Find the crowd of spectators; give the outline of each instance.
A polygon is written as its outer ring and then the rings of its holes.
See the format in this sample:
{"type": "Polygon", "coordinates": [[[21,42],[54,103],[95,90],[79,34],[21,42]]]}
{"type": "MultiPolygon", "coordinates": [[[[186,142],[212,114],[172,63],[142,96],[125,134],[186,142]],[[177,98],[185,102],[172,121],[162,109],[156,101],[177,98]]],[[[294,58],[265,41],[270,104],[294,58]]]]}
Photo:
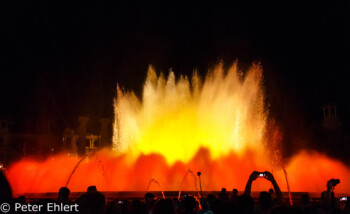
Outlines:
{"type": "MultiPolygon", "coordinates": [[[[227,214],[231,213],[244,214],[260,214],[269,213],[273,214],[282,213],[290,214],[294,213],[317,214],[343,214],[350,213],[350,205],[346,198],[335,198],[333,190],[335,186],[340,182],[336,179],[332,179],[327,182],[327,189],[323,192],[318,200],[312,201],[308,194],[303,194],[299,202],[292,205],[288,199],[284,198],[280,189],[271,172],[258,172],[254,171],[250,176],[243,194],[239,195],[237,189],[233,189],[230,193],[224,187],[218,195],[210,194],[205,197],[201,198],[189,195],[185,195],[180,198],[157,198],[151,193],[146,193],[143,200],[106,200],[106,197],[93,186],[88,187],[87,192],[83,194],[73,202],[70,198],[70,190],[66,187],[60,188],[57,199],[53,202],[66,205],[77,204],[79,213],[95,214],[227,214]],[[251,189],[252,183],[258,178],[263,178],[271,182],[273,189],[261,192],[257,200],[254,200],[251,196],[251,189]]],[[[4,175],[0,172],[0,204],[5,202],[27,204],[26,198],[23,196],[16,198],[12,198],[11,188],[4,175]]],[[[50,199],[42,199],[35,201],[29,203],[40,204],[44,206],[49,202],[54,201],[50,199]]],[[[45,212],[45,208],[41,213],[45,212]]]]}

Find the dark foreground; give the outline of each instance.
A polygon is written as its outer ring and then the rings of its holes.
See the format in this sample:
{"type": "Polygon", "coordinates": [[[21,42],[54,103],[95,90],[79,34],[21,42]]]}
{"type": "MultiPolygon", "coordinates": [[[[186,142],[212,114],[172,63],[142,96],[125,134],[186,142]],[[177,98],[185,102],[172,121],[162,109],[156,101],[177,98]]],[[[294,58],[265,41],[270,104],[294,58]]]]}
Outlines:
{"type": "MultiPolygon", "coordinates": [[[[144,191],[99,191],[105,196],[107,201],[120,200],[143,200],[146,192],[144,191]]],[[[28,193],[16,195],[18,197],[22,195],[26,197],[27,200],[50,199],[57,199],[58,195],[58,192],[49,192],[47,193],[28,193]]],[[[309,195],[311,201],[319,201],[320,199],[321,193],[311,192],[291,192],[292,200],[295,201],[301,201],[302,195],[307,194],[309,195]]],[[[176,198],[180,195],[178,191],[164,191],[164,196],[167,198],[176,198]]],[[[69,198],[74,201],[86,192],[71,192],[69,198]]],[[[203,191],[203,198],[205,198],[211,194],[217,196],[222,192],[220,191],[203,191]]],[[[182,199],[185,195],[198,196],[198,192],[194,191],[183,191],[180,196],[182,199]]],[[[150,191],[156,198],[161,199],[162,197],[162,191],[150,191]]],[[[258,200],[260,192],[255,192],[251,192],[251,196],[254,200],[258,200]]],[[[289,200],[288,192],[282,192],[284,201],[288,202],[289,200]]],[[[336,193],[335,196],[340,197],[348,194],[344,193],[336,193]]],[[[242,195],[244,192],[239,191],[237,195],[242,195]]]]}
{"type": "Polygon", "coordinates": [[[99,192],[96,186],[89,186],[86,192],[72,192],[66,187],[60,188],[58,192],[50,193],[38,193],[18,195],[12,195],[11,187],[1,172],[0,175],[0,211],[3,213],[32,213],[68,213],[111,214],[113,213],[120,214],[227,214],[237,213],[239,214],[274,214],[278,213],[333,214],[350,214],[350,206],[348,198],[346,194],[341,194],[334,191],[336,186],[341,182],[337,179],[331,179],[327,182],[325,190],[321,193],[292,192],[291,194],[281,191],[276,181],[271,173],[267,171],[263,172],[259,172],[253,171],[247,182],[244,192],[238,192],[237,188],[231,191],[224,188],[220,191],[206,191],[201,194],[195,191],[191,192],[180,192],[175,191],[157,192],[99,192]],[[271,187],[268,191],[258,192],[251,191],[252,183],[259,178],[265,179],[271,182],[271,187]]]}

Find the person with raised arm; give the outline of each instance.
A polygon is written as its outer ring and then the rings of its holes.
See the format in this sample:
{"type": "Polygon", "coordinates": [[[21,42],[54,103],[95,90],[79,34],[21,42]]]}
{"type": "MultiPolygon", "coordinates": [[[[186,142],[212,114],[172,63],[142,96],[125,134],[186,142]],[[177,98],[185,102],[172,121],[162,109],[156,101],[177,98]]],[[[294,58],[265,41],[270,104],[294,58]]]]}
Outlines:
{"type": "Polygon", "coordinates": [[[264,178],[269,181],[270,181],[275,191],[276,197],[273,201],[271,195],[267,192],[261,192],[259,198],[259,203],[260,207],[258,209],[262,210],[261,211],[265,212],[273,206],[277,204],[279,204],[283,202],[283,198],[282,193],[275,179],[271,173],[267,171],[263,172],[260,172],[254,171],[250,176],[244,191],[244,195],[250,196],[251,194],[252,183],[258,178],[264,178]]]}
{"type": "Polygon", "coordinates": [[[337,208],[338,202],[335,197],[334,194],[334,189],[336,185],[340,183],[340,180],[338,179],[329,179],[327,183],[327,191],[323,191],[321,194],[321,208],[323,208],[325,210],[336,210],[337,208]]]}

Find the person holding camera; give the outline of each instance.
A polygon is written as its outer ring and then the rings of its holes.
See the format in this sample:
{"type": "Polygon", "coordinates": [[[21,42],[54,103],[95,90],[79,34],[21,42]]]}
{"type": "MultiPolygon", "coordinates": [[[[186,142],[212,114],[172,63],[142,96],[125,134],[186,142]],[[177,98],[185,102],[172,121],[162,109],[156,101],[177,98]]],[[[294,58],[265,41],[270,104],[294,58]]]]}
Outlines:
{"type": "Polygon", "coordinates": [[[323,212],[330,213],[341,213],[339,212],[345,213],[349,213],[348,206],[346,206],[347,204],[347,198],[349,197],[340,197],[339,199],[335,198],[334,192],[335,186],[339,184],[341,180],[337,179],[329,179],[327,183],[327,190],[322,192],[321,195],[320,202],[318,206],[315,206],[315,209],[322,210],[323,212]]]}
{"type": "Polygon", "coordinates": [[[334,189],[336,185],[340,183],[340,180],[338,179],[330,179],[327,183],[327,191],[323,191],[321,194],[321,200],[324,204],[328,205],[332,205],[330,204],[334,203],[334,189]]]}
{"type": "Polygon", "coordinates": [[[255,171],[251,173],[251,174],[245,188],[244,195],[249,196],[251,195],[251,188],[253,181],[257,179],[258,178],[264,178],[269,181],[270,181],[273,186],[276,196],[276,197],[273,201],[270,193],[265,191],[261,192],[259,198],[259,207],[256,207],[259,211],[265,213],[272,207],[277,204],[279,204],[283,202],[283,198],[282,193],[274,177],[271,173],[267,171],[263,172],[259,172],[255,171]]]}

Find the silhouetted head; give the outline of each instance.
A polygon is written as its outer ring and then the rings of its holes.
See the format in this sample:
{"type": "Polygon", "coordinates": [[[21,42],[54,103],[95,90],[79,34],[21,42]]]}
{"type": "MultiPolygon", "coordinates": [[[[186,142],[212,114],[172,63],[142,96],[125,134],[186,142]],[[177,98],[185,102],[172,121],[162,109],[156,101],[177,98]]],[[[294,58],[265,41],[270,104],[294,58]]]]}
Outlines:
{"type": "Polygon", "coordinates": [[[90,186],[87,188],[87,192],[96,192],[97,190],[96,186],[90,186]]]}
{"type": "Polygon", "coordinates": [[[238,196],[238,190],[237,189],[233,189],[232,192],[233,196],[238,196]]]}
{"type": "Polygon", "coordinates": [[[310,200],[309,195],[306,193],[305,193],[301,195],[301,199],[303,204],[309,204],[310,200]]]}
{"type": "Polygon", "coordinates": [[[275,194],[273,189],[271,187],[269,190],[269,194],[270,194],[272,198],[274,195],[275,194]]]}
{"type": "Polygon", "coordinates": [[[214,202],[215,204],[216,199],[215,195],[211,194],[209,194],[206,199],[207,199],[207,201],[210,207],[213,208],[214,202]]]}
{"type": "Polygon", "coordinates": [[[176,214],[176,208],[173,201],[170,199],[161,199],[154,205],[152,214],[176,214]]]}
{"type": "Polygon", "coordinates": [[[68,199],[70,194],[70,190],[66,187],[61,187],[59,191],[58,198],[58,200],[63,201],[69,200],[68,199]]]}
{"type": "Polygon", "coordinates": [[[144,197],[145,198],[145,202],[148,203],[153,201],[155,197],[154,196],[152,193],[147,192],[144,197]]]}
{"type": "Polygon", "coordinates": [[[226,193],[227,189],[226,191],[226,188],[222,188],[221,191],[222,193],[226,193]]]}
{"type": "Polygon", "coordinates": [[[269,193],[265,191],[263,191],[262,193],[261,191],[259,198],[259,202],[261,206],[263,209],[267,209],[271,207],[272,203],[272,198],[270,194],[271,193],[269,193]]]}

